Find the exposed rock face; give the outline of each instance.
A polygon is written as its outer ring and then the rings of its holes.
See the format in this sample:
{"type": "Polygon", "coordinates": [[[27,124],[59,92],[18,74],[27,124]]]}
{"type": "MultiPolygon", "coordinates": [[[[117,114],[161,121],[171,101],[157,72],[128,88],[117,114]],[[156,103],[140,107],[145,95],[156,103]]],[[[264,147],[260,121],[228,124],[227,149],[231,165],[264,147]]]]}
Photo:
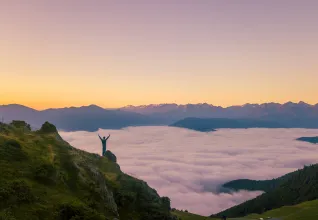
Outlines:
{"type": "Polygon", "coordinates": [[[98,170],[93,167],[89,166],[91,167],[87,167],[90,171],[95,180],[96,184],[97,183],[100,190],[100,195],[104,201],[105,207],[105,209],[107,209],[117,216],[119,216],[118,211],[117,205],[114,199],[114,197],[113,192],[108,189],[105,179],[102,173],[98,170]]]}
{"type": "Polygon", "coordinates": [[[111,152],[112,151],[107,150],[105,154],[105,158],[106,157],[111,161],[115,163],[117,162],[117,158],[116,155],[111,152]]]}

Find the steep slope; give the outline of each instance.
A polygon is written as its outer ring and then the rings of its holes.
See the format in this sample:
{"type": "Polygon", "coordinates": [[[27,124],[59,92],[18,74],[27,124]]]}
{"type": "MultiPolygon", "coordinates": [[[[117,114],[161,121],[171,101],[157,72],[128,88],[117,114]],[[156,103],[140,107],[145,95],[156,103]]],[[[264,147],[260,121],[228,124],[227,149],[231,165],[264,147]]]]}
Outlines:
{"type": "Polygon", "coordinates": [[[33,132],[26,123],[19,122],[9,125],[0,123],[0,165],[1,169],[0,182],[0,219],[32,220],[53,219],[111,219],[128,219],[153,220],[171,219],[170,210],[170,200],[166,197],[162,198],[144,182],[121,172],[119,165],[104,157],[75,149],[63,140],[57,132],[55,126],[49,123],[45,123],[40,130],[33,132]]]}
{"type": "Polygon", "coordinates": [[[229,217],[239,217],[247,215],[253,213],[258,213],[260,214],[266,211],[288,205],[294,205],[303,202],[318,199],[318,164],[314,165],[306,166],[302,169],[286,175],[282,177],[275,180],[269,181],[260,181],[255,184],[256,182],[243,180],[230,183],[224,184],[228,186],[230,185],[237,190],[241,188],[246,189],[261,190],[263,189],[267,192],[253,199],[228,209],[217,214],[220,215],[225,215],[229,217]],[[243,186],[242,181],[250,185],[243,186]]]}

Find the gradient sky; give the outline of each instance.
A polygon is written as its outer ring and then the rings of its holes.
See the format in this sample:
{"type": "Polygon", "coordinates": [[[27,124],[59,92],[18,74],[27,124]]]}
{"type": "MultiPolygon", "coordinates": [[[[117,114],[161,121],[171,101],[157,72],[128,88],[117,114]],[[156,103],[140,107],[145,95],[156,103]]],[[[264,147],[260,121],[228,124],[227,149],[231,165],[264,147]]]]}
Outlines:
{"type": "Polygon", "coordinates": [[[0,5],[0,104],[18,103],[41,109],[50,107],[77,106],[95,104],[105,107],[118,107],[130,104],[136,105],[155,103],[200,103],[204,102],[224,106],[248,103],[303,101],[313,104],[318,102],[318,0],[269,0],[265,1],[245,0],[236,1],[208,0],[164,0],[160,1],[144,0],[109,1],[105,0],[54,0],[1,0],[0,5]]]}

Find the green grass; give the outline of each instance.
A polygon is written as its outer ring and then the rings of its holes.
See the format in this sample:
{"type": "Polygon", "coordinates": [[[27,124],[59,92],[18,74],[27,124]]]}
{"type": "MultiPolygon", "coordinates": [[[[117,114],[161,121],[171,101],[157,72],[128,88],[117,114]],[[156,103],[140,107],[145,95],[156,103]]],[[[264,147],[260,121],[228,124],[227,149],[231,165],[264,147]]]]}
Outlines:
{"type": "Polygon", "coordinates": [[[179,218],[177,219],[188,220],[212,220],[215,218],[207,217],[206,217],[190,213],[187,212],[177,211],[178,210],[174,211],[171,213],[179,218]]]}
{"type": "Polygon", "coordinates": [[[317,220],[318,218],[318,200],[314,200],[312,201],[304,202],[294,206],[286,206],[266,212],[262,214],[252,214],[248,216],[244,217],[247,219],[256,219],[270,217],[274,217],[279,218],[283,220],[317,220]]]}

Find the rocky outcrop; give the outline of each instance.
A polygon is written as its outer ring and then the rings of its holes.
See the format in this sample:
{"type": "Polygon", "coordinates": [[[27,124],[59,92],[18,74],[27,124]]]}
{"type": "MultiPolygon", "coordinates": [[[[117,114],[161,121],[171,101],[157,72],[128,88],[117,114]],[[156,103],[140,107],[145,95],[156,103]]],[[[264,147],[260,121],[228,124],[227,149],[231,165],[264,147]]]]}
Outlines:
{"type": "Polygon", "coordinates": [[[117,159],[116,155],[111,152],[112,151],[107,150],[105,154],[105,157],[109,159],[111,161],[115,163],[117,163],[117,159]]]}
{"type": "Polygon", "coordinates": [[[48,122],[45,122],[41,127],[39,131],[41,133],[45,133],[45,134],[50,133],[54,133],[56,132],[57,134],[57,130],[56,127],[52,124],[48,122]]]}

